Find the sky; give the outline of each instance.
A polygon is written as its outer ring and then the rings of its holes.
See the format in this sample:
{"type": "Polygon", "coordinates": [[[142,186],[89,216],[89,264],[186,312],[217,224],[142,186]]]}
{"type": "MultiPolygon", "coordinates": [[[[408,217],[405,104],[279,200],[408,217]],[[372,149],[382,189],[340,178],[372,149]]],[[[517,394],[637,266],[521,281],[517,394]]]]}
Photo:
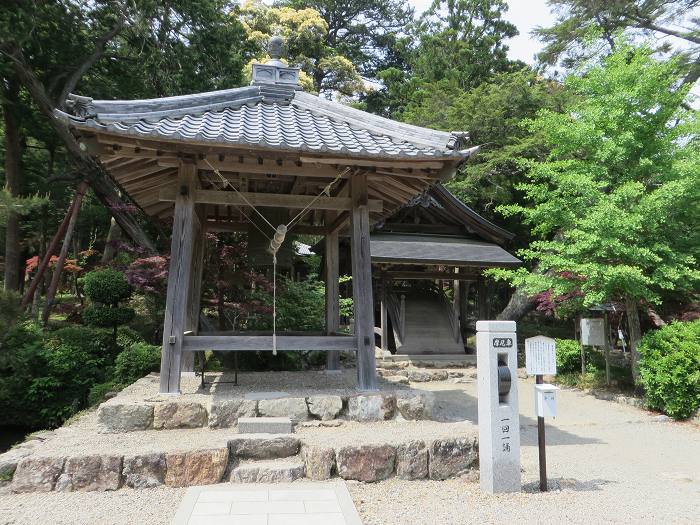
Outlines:
{"type": "MultiPolygon", "coordinates": [[[[547,27],[552,24],[555,18],[550,12],[545,0],[507,0],[509,9],[504,18],[514,24],[519,31],[519,35],[509,40],[509,58],[518,59],[530,64],[534,64],[534,55],[542,48],[542,44],[534,37],[528,33],[537,26],[547,27]]],[[[408,0],[416,9],[417,14],[423,11],[431,4],[433,0],[408,0]]]]}

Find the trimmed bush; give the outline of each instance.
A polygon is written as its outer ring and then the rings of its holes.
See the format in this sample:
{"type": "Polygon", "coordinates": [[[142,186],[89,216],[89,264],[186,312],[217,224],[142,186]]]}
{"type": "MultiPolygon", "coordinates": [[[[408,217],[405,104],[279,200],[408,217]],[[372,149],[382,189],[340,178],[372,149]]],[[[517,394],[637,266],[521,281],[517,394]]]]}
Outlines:
{"type": "Polygon", "coordinates": [[[126,307],[110,307],[90,305],[83,312],[82,316],[84,323],[93,326],[104,328],[112,328],[129,323],[134,318],[135,314],[133,309],[126,307]]]}
{"type": "Polygon", "coordinates": [[[135,343],[119,354],[115,361],[114,380],[119,383],[126,384],[130,384],[151,372],[158,371],[160,367],[161,351],[160,347],[143,343],[135,343]]]}
{"type": "Polygon", "coordinates": [[[639,343],[640,361],[640,381],[645,390],[648,406],[662,411],[672,417],[678,419],[689,418],[700,406],[700,319],[690,322],[675,322],[658,330],[646,334],[639,343]]]}
{"type": "Polygon", "coordinates": [[[84,277],[83,281],[85,294],[94,302],[106,305],[116,305],[120,302],[129,298],[132,292],[132,288],[126,279],[123,273],[112,269],[103,269],[90,272],[84,277]]]}

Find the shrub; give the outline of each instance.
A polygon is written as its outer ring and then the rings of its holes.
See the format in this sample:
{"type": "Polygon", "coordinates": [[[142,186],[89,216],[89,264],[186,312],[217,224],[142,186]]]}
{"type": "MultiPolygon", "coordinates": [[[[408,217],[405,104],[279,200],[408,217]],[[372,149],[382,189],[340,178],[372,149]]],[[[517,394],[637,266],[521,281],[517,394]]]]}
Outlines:
{"type": "Polygon", "coordinates": [[[93,406],[102,402],[105,400],[105,397],[108,392],[113,392],[121,390],[124,386],[113,381],[107,381],[107,382],[95,384],[90,390],[88,396],[88,405],[93,406]]]}
{"type": "Polygon", "coordinates": [[[83,320],[86,324],[97,327],[106,328],[114,328],[128,323],[134,318],[135,314],[133,309],[126,307],[107,307],[103,306],[89,305],[83,312],[83,320]]]}
{"type": "Polygon", "coordinates": [[[90,272],[83,278],[84,289],[86,296],[94,302],[103,304],[104,305],[115,306],[120,302],[129,298],[132,292],[131,286],[127,281],[123,273],[112,269],[103,269],[90,272]]]}
{"type": "Polygon", "coordinates": [[[134,309],[119,306],[120,302],[128,299],[132,292],[131,286],[126,280],[123,273],[112,269],[104,269],[90,272],[86,275],[83,282],[86,295],[94,303],[85,308],[83,315],[83,320],[86,324],[97,327],[113,329],[113,340],[116,346],[117,338],[117,327],[127,323],[135,317],[134,309]]]}
{"type": "MultiPolygon", "coordinates": [[[[571,339],[556,339],[556,352],[557,374],[581,374],[581,351],[579,342],[571,339]]],[[[604,356],[599,352],[590,347],[585,347],[584,350],[586,373],[594,373],[605,368],[604,356]]]]}
{"type": "Polygon", "coordinates": [[[143,343],[135,343],[119,354],[115,361],[114,380],[123,384],[130,384],[151,372],[158,371],[160,367],[161,351],[160,347],[143,343]]]}
{"type": "Polygon", "coordinates": [[[691,416],[700,406],[700,320],[688,322],[675,322],[658,330],[646,334],[641,340],[638,348],[641,356],[640,363],[640,379],[646,394],[648,406],[662,411],[674,418],[681,419],[691,416]]]}

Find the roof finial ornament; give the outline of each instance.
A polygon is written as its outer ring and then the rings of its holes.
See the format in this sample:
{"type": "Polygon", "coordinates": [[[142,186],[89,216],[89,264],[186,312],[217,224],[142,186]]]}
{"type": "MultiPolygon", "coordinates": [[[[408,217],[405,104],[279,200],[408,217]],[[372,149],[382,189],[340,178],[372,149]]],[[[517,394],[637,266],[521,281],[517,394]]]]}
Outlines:
{"type": "Polygon", "coordinates": [[[272,84],[290,87],[296,90],[301,88],[299,81],[299,68],[289,66],[284,62],[281,59],[285,43],[285,39],[279,35],[274,35],[269,39],[267,50],[270,57],[264,64],[253,63],[252,68],[252,85],[268,85],[272,84]]]}
{"type": "Polygon", "coordinates": [[[273,60],[278,60],[282,57],[282,52],[285,41],[283,37],[279,35],[273,35],[268,44],[268,53],[273,60]]]}

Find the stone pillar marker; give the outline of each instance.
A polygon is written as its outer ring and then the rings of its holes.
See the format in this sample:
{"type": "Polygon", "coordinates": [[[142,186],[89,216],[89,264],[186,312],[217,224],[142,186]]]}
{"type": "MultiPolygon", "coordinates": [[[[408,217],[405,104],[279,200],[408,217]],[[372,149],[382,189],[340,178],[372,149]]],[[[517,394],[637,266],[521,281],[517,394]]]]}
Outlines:
{"type": "Polygon", "coordinates": [[[517,352],[516,323],[512,321],[477,321],[477,358],[480,485],[482,490],[489,493],[519,492],[521,488],[520,461],[520,438],[517,381],[517,352]]]}

